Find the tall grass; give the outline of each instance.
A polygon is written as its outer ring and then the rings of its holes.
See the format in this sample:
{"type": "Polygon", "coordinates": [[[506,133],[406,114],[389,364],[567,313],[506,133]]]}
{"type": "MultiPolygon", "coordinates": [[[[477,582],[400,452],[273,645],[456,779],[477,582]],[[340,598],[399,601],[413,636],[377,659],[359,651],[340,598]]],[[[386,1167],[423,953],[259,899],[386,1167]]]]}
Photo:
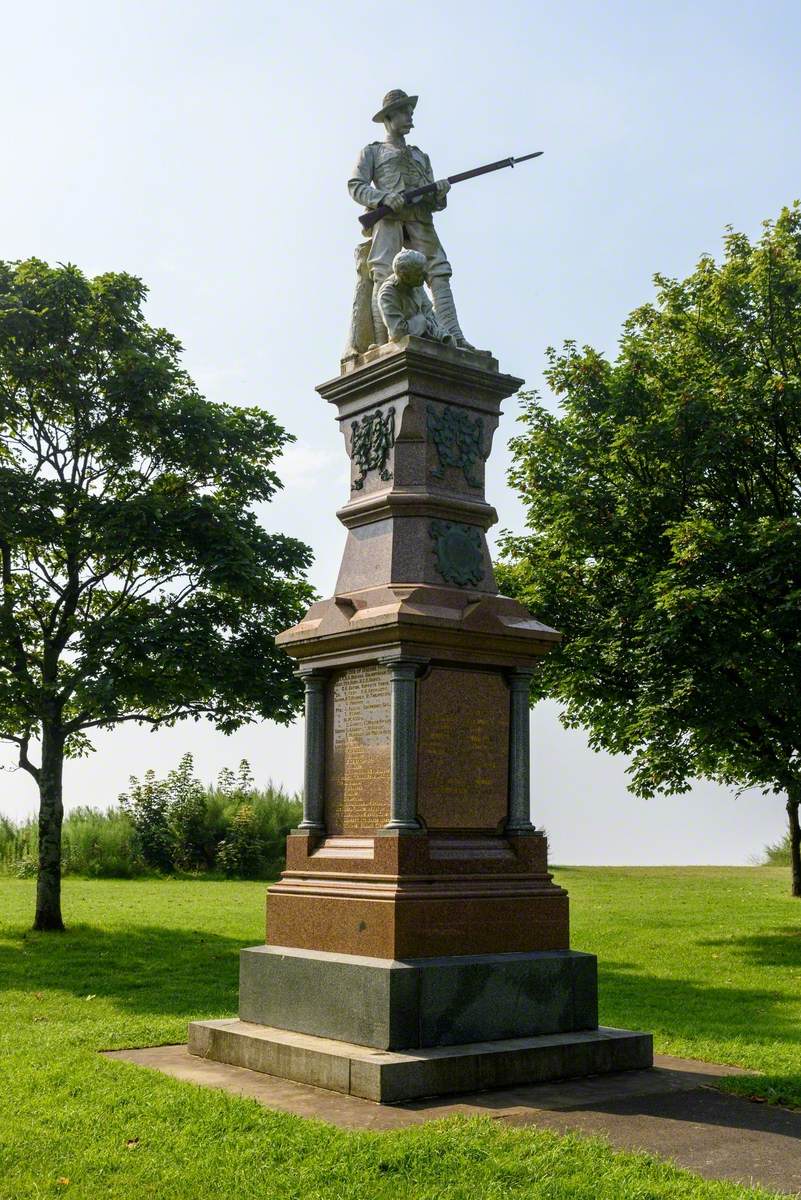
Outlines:
{"type": "Polygon", "coordinates": [[[287,834],[300,823],[302,812],[302,801],[299,795],[293,795],[269,782],[266,788],[239,789],[227,791],[215,785],[205,790],[207,820],[220,835],[215,863],[217,868],[240,877],[251,877],[255,872],[246,870],[226,870],[224,862],[219,861],[219,844],[229,845],[236,840],[237,818],[243,816],[243,810],[249,810],[239,825],[239,840],[246,839],[258,848],[258,864],[254,877],[271,877],[280,872],[285,864],[287,834]]]}
{"type": "MultiPolygon", "coordinates": [[[[80,806],[65,814],[62,833],[62,869],[65,873],[97,878],[131,878],[143,873],[144,865],[136,846],[135,830],[129,818],[118,806],[105,812],[86,806],[80,806]]],[[[0,820],[0,867],[5,872],[25,877],[35,875],[38,850],[38,825],[34,818],[15,824],[3,816],[0,820]]]]}
{"type": "Polygon", "coordinates": [[[35,861],[37,840],[36,828],[32,819],[18,824],[0,814],[0,869],[4,874],[11,873],[23,874],[22,863],[35,861]]]}
{"type": "MultiPolygon", "coordinates": [[[[62,836],[62,872],[92,878],[127,878],[164,873],[221,874],[235,878],[272,878],[284,868],[286,834],[299,823],[302,807],[300,798],[269,782],[266,787],[256,788],[249,765],[243,760],[237,773],[223,769],[215,784],[203,785],[194,775],[192,756],[186,754],[177,768],[160,781],[151,770],[142,782],[132,777],[130,791],[121,797],[119,804],[103,811],[87,806],[76,807],[65,815],[62,836]]],[[[15,823],[0,814],[0,872],[26,878],[36,874],[39,832],[35,818],[15,823]]]]}

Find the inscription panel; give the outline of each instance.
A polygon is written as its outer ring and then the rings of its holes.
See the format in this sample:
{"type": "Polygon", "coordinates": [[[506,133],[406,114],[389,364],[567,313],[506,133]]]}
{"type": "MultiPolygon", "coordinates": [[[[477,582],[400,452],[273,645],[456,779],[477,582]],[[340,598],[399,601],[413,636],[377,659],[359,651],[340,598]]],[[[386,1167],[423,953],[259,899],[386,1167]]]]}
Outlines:
{"type": "Polygon", "coordinates": [[[507,814],[509,735],[509,690],[502,674],[453,668],[435,667],[418,684],[418,813],[429,829],[470,829],[495,830],[505,822],[507,814]]]}
{"type": "Polygon", "coordinates": [[[328,685],[327,722],[327,757],[325,823],[329,835],[369,833],[385,825],[390,817],[391,722],[389,674],[384,666],[368,665],[341,671],[332,676],[328,685]]]}

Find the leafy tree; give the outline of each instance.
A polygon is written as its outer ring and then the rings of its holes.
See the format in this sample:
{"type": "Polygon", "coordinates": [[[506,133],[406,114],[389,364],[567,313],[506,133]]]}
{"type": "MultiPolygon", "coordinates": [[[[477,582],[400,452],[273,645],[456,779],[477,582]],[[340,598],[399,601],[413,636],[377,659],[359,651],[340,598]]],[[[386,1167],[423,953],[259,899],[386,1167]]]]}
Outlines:
{"type": "Polygon", "coordinates": [[[657,302],[642,306],[626,321],[617,358],[611,363],[594,350],[567,343],[562,354],[551,352],[547,380],[563,405],[554,416],[529,392],[522,434],[514,439],[511,478],[526,505],[528,533],[505,541],[501,581],[543,619],[565,631],[563,646],[546,658],[532,694],[557,698],[565,705],[565,724],[587,726],[592,746],[631,756],[631,788],[642,797],[687,790],[693,775],[785,795],[792,847],[793,895],[801,896],[801,393],[801,212],[797,204],[769,223],[756,243],[729,229],[722,263],[705,256],[684,282],[657,276],[657,302]]]}
{"type": "Polygon", "coordinates": [[[208,402],[180,365],[180,343],[165,330],[148,326],[141,311],[147,289],[128,274],[108,274],[89,280],[77,268],[30,261],[0,265],[0,737],[17,745],[20,766],[31,774],[40,788],[39,863],[35,928],[61,930],[60,881],[63,757],[87,752],[89,731],[135,720],[157,727],[188,717],[210,717],[225,733],[256,717],[289,722],[300,702],[289,659],[274,647],[274,634],[296,621],[311,595],[302,575],[311,558],[305,544],[262,528],[251,506],[268,501],[280,485],[272,463],[290,437],[266,411],[208,402]],[[39,763],[31,758],[33,740],[42,742],[39,763]]]}

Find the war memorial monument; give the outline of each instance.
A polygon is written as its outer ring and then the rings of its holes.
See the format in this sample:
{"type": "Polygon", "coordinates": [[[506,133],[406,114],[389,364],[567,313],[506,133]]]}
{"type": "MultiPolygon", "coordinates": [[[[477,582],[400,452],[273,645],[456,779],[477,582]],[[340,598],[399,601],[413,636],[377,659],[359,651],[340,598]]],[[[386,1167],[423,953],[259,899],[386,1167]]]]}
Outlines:
{"type": "Polygon", "coordinates": [[[364,209],[365,236],[356,253],[356,289],[341,373],[317,389],[334,406],[351,462],[351,496],[337,514],[348,535],[334,596],[313,605],[301,622],[278,637],[306,685],[304,819],[287,840],[287,869],[268,893],[266,944],[241,951],[239,1019],[193,1022],[188,1039],[191,1054],[382,1102],[645,1067],[652,1064],[651,1035],[598,1027],[596,957],[570,949],[567,893],[548,874],[546,839],[529,815],[529,680],[538,663],[561,636],[497,590],[485,536],[497,515],[484,496],[485,467],[503,400],[517,392],[523,381],[501,372],[492,354],[472,348],[461,331],[451,288],[451,267],[433,224],[433,214],[446,206],[449,180],[436,181],[426,154],[406,142],[418,97],[389,92],[376,116],[386,135],[361,151],[348,188],[364,209]]]}

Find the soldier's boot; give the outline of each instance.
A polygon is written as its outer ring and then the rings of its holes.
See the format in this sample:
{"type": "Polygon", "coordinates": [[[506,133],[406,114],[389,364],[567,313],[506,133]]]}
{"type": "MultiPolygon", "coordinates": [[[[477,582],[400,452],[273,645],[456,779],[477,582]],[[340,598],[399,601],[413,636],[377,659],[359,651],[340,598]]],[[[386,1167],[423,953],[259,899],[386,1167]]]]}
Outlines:
{"type": "Polygon", "coordinates": [[[430,279],[429,284],[432,294],[435,313],[439,321],[451,334],[454,338],[457,346],[466,349],[475,349],[465,337],[460,327],[448,276],[436,276],[430,279]]]}
{"type": "Polygon", "coordinates": [[[372,310],[374,341],[374,345],[380,346],[387,343],[389,339],[387,329],[380,310],[378,302],[378,292],[385,279],[375,279],[373,283],[372,296],[372,310]]]}

